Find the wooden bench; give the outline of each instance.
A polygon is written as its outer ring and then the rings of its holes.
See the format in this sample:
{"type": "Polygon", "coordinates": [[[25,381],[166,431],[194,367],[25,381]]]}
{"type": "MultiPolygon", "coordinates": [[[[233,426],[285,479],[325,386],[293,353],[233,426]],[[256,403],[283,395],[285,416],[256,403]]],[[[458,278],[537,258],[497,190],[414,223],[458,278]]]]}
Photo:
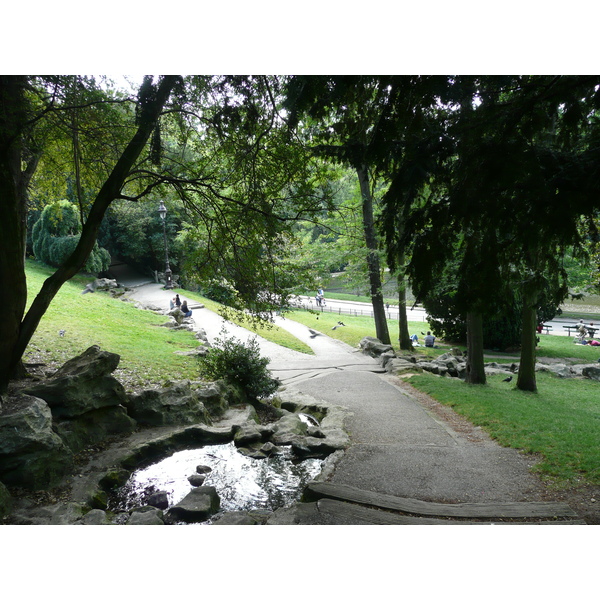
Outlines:
{"type": "Polygon", "coordinates": [[[544,325],[546,324],[542,325],[542,331],[543,329],[544,333],[549,334],[549,332],[552,328],[552,326],[550,325],[544,325]]]}
{"type": "MultiPolygon", "coordinates": [[[[583,324],[586,329],[590,338],[594,337],[596,333],[600,328],[596,328],[588,325],[583,324]]],[[[563,328],[567,329],[569,333],[568,332],[569,337],[572,329],[573,330],[577,332],[579,325],[563,325],[563,328]]]]}

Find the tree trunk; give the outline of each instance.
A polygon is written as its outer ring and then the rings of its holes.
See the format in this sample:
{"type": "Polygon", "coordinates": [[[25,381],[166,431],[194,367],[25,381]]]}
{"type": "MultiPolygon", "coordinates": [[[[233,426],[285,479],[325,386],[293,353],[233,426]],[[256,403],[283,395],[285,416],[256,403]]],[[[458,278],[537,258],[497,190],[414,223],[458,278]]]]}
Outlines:
{"type": "Polygon", "coordinates": [[[376,332],[376,336],[383,344],[391,344],[387,322],[383,297],[380,270],[380,265],[374,221],[373,202],[368,179],[367,165],[362,165],[356,168],[359,181],[362,199],[363,225],[366,246],[368,251],[367,260],[370,288],[376,332]]]}
{"type": "Polygon", "coordinates": [[[471,311],[467,313],[467,351],[466,382],[472,384],[486,384],[486,378],[484,362],[483,341],[483,320],[482,313],[471,311]]]}
{"type": "Polygon", "coordinates": [[[525,282],[523,289],[522,327],[521,342],[521,351],[519,368],[517,382],[517,388],[522,391],[537,392],[537,387],[535,370],[536,358],[536,338],[537,312],[536,308],[538,293],[537,288],[533,282],[525,282]]]}
{"type": "MultiPolygon", "coordinates": [[[[406,308],[406,281],[404,275],[404,269],[401,267],[401,273],[398,274],[397,280],[398,284],[399,306],[399,345],[401,350],[405,350],[414,351],[408,327],[408,322],[406,308]]],[[[402,265],[404,261],[404,257],[402,257],[402,265]]]]}
{"type": "MultiPolygon", "coordinates": [[[[155,95],[143,104],[137,131],[125,149],[96,197],[82,231],[79,242],[72,254],[58,270],[46,280],[26,315],[21,322],[26,300],[25,274],[22,245],[24,237],[20,230],[17,209],[23,210],[23,196],[12,190],[9,179],[15,173],[20,173],[20,142],[22,130],[5,144],[7,126],[3,119],[4,114],[0,113],[0,197],[9,204],[7,213],[2,221],[2,236],[0,243],[0,300],[4,300],[4,295],[12,297],[9,307],[9,319],[0,319],[0,393],[6,390],[10,378],[18,367],[29,342],[52,300],[62,285],[82,268],[93,249],[101,222],[110,203],[117,198],[128,175],[147,142],[176,81],[178,76],[167,76],[162,79],[155,95]],[[19,243],[6,235],[13,228],[18,229],[17,236],[19,243]],[[11,239],[17,245],[18,253],[10,247],[11,239]],[[8,167],[8,155],[12,156],[12,171],[8,167]]],[[[12,96],[11,100],[18,110],[25,112],[22,90],[20,96],[12,96]]],[[[0,112],[5,110],[3,103],[3,89],[0,93],[0,112]]]]}
{"type": "Polygon", "coordinates": [[[0,305],[2,309],[2,317],[0,321],[0,395],[6,391],[11,372],[15,365],[12,359],[14,345],[18,337],[22,318],[25,310],[27,295],[25,270],[26,216],[26,206],[23,195],[21,164],[22,150],[22,134],[26,126],[27,119],[24,90],[27,83],[26,77],[18,76],[0,76],[0,200],[3,214],[0,220],[0,305]]]}

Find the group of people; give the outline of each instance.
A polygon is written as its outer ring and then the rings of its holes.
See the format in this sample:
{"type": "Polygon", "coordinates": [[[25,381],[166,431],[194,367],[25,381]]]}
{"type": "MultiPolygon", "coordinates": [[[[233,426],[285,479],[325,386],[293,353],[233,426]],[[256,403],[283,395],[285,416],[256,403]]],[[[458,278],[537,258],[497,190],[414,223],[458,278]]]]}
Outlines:
{"type": "MultiPolygon", "coordinates": [[[[431,348],[435,347],[435,336],[432,335],[430,331],[428,331],[427,334],[421,333],[425,337],[423,339],[425,347],[431,347],[431,348]]],[[[418,339],[418,334],[412,334],[411,339],[413,346],[420,346],[418,339]]]]}
{"type": "Polygon", "coordinates": [[[589,328],[585,326],[583,319],[580,320],[577,326],[577,336],[576,343],[580,343],[585,345],[600,346],[600,342],[593,339],[596,328],[593,327],[593,321],[590,325],[589,328]],[[589,333],[590,340],[587,342],[585,338],[589,333]]]}
{"type": "Polygon", "coordinates": [[[170,300],[170,306],[171,310],[177,307],[182,311],[185,317],[192,317],[192,312],[189,308],[186,300],[181,301],[179,294],[176,294],[174,298],[170,300]]]}

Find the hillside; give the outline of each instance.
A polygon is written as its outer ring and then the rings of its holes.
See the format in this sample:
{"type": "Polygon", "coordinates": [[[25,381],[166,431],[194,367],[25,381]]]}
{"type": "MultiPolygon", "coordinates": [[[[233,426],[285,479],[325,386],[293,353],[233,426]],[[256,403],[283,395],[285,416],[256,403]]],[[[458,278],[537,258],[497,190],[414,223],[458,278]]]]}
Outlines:
{"type": "MultiPolygon", "coordinates": [[[[26,352],[24,359],[26,363],[43,363],[55,369],[69,359],[95,344],[105,350],[119,354],[122,360],[114,375],[127,387],[136,387],[141,384],[157,384],[166,379],[188,379],[197,377],[196,358],[173,354],[177,350],[185,351],[197,347],[198,342],[190,331],[175,331],[161,326],[166,320],[164,316],[136,308],[133,303],[119,300],[104,292],[82,294],[83,288],[93,277],[77,276],[63,286],[45,314],[26,352]]],[[[53,271],[33,261],[27,262],[28,307],[46,277],[53,271]]]]}

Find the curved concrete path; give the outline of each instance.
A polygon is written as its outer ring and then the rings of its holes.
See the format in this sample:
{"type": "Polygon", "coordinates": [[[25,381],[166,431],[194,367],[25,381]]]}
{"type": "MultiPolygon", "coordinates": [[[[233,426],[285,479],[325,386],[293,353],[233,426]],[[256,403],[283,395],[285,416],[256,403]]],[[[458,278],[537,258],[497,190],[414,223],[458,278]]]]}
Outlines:
{"type": "MultiPolygon", "coordinates": [[[[306,326],[278,317],[276,322],[310,345],[316,355],[310,356],[286,349],[258,337],[262,354],[271,358],[270,370],[289,388],[349,410],[345,425],[353,444],[337,462],[329,481],[381,493],[436,502],[502,502],[542,500],[543,487],[537,478],[528,471],[534,461],[512,449],[501,447],[480,430],[472,427],[469,432],[451,426],[452,420],[443,419],[394,377],[384,372],[375,360],[338,341],[323,335],[312,337],[306,326]]],[[[196,328],[204,328],[210,341],[225,327],[229,334],[243,341],[255,334],[225,321],[218,315],[204,308],[192,310],[196,328]]],[[[161,284],[146,284],[135,288],[130,294],[133,299],[167,308],[173,292],[162,289],[161,284]]]]}

